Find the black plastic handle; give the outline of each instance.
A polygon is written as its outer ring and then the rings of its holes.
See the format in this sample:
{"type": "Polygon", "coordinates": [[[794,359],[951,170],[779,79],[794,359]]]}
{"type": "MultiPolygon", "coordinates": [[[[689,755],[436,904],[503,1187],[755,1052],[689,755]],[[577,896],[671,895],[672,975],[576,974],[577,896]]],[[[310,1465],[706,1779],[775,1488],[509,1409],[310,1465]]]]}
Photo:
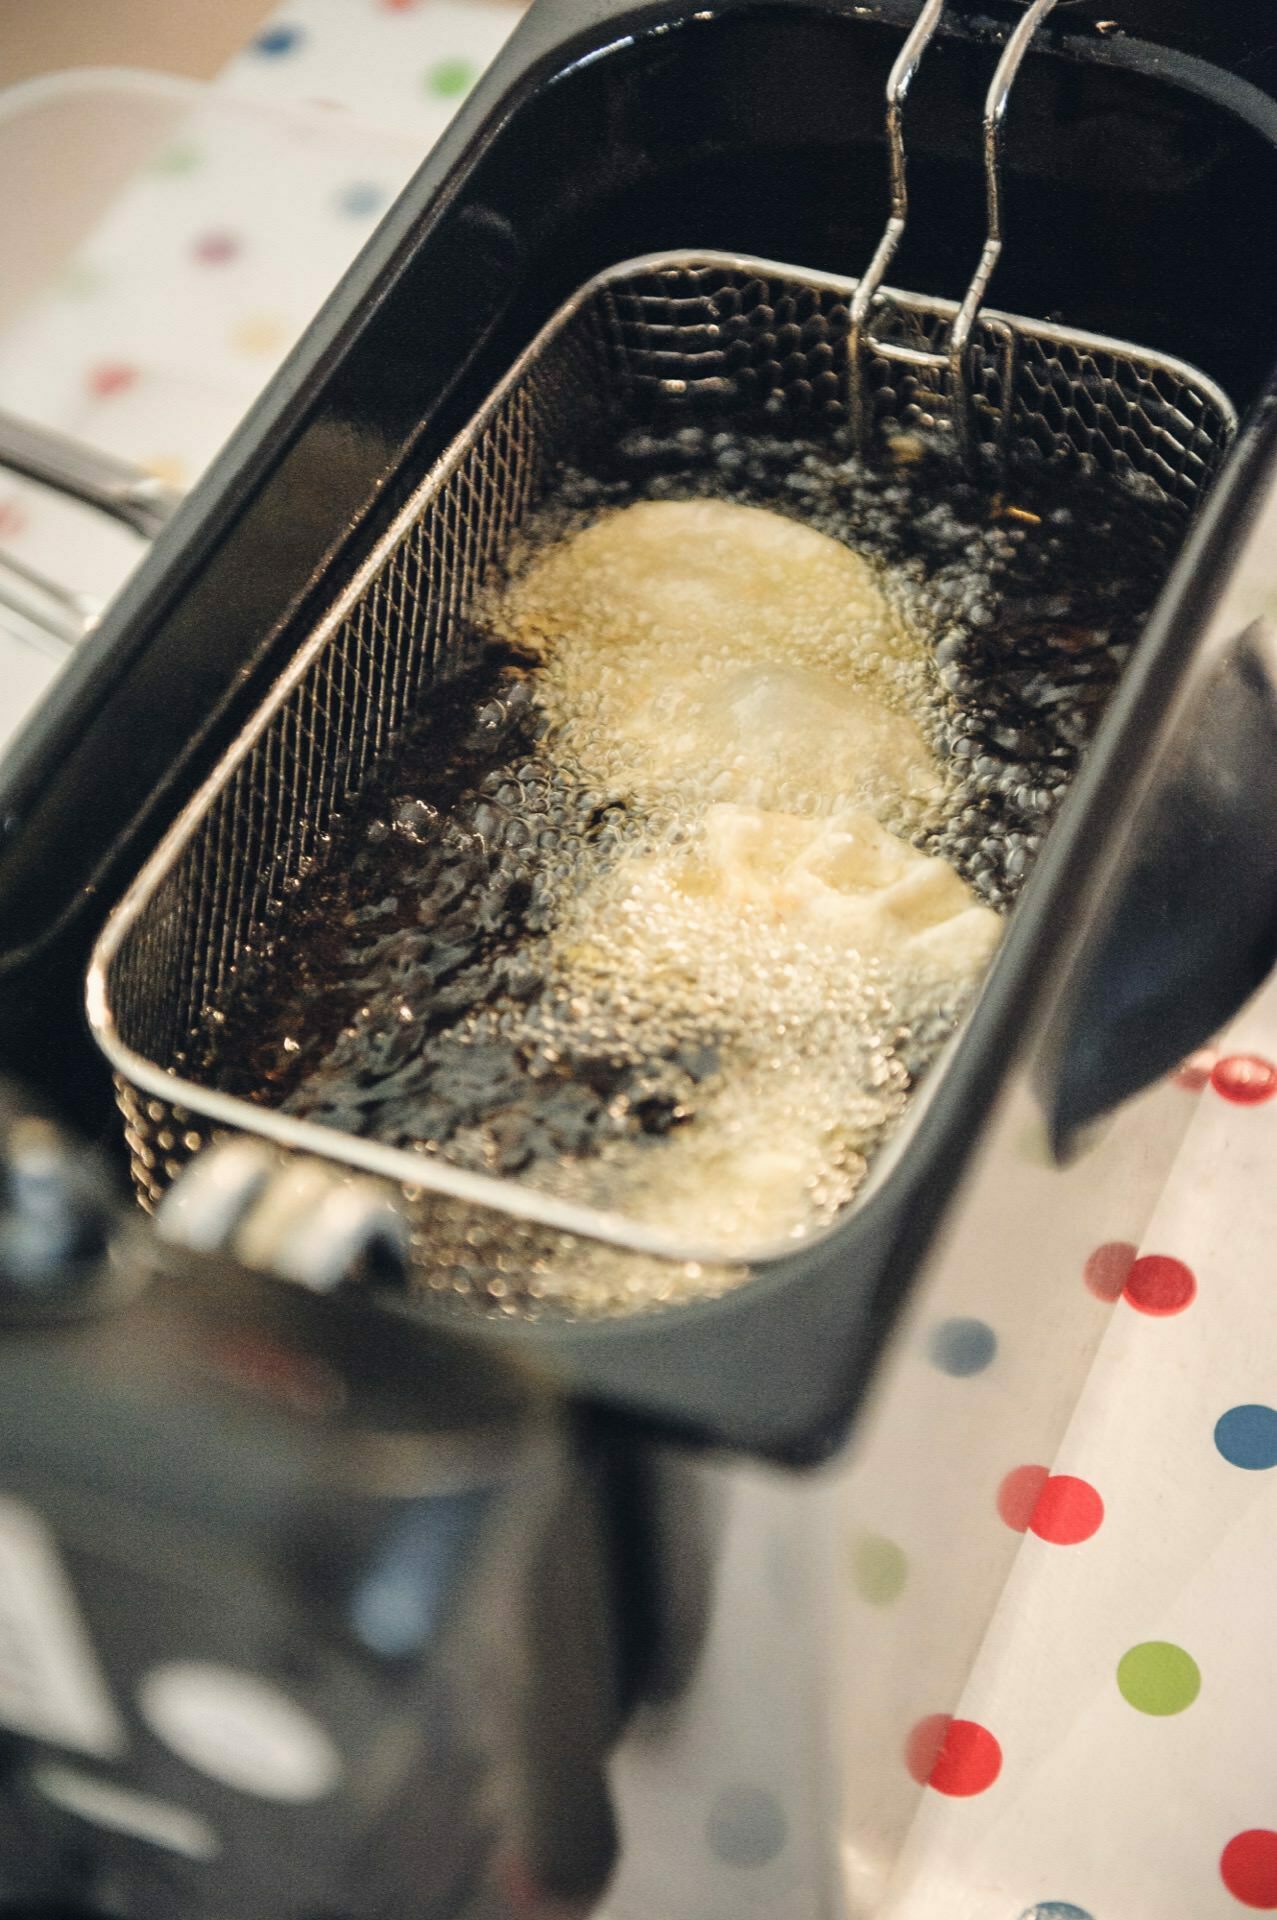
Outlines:
{"type": "Polygon", "coordinates": [[[1201,683],[1175,716],[1153,776],[1131,820],[1126,867],[1073,964],[1057,1026],[1057,1047],[1047,1110],[1053,1146],[1066,1158],[1092,1121],[1168,1071],[1220,1028],[1264,981],[1277,961],[1277,623],[1261,617],[1224,643],[1201,683]]]}

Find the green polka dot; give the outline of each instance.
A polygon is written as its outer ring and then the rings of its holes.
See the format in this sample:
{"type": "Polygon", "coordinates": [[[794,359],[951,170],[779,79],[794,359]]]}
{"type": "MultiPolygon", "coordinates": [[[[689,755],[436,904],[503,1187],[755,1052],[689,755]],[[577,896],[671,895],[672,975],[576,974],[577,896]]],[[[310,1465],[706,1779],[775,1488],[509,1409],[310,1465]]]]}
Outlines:
{"type": "Polygon", "coordinates": [[[861,1597],[873,1605],[884,1606],[896,1600],[904,1589],[908,1575],[908,1560],[903,1550],[894,1541],[882,1536],[867,1533],[853,1543],[851,1555],[851,1574],[854,1587],[861,1597]]]}
{"type": "Polygon", "coordinates": [[[425,78],[426,90],[436,96],[443,98],[456,98],[467,92],[476,77],[476,70],[473,63],[463,58],[451,58],[438,62],[427,71],[425,78]]]}
{"type": "Polygon", "coordinates": [[[152,163],[152,172],[167,176],[181,176],[193,172],[202,164],[204,156],[202,150],[192,142],[174,143],[160,152],[152,163]]]}
{"type": "Polygon", "coordinates": [[[81,299],[92,296],[104,284],[105,276],[102,271],[83,261],[71,261],[60,270],[55,283],[57,290],[64,298],[81,299]]]}
{"type": "Polygon", "coordinates": [[[1171,1643],[1152,1641],[1134,1646],[1122,1657],[1117,1669],[1117,1684],[1124,1699],[1134,1708],[1149,1715],[1166,1716],[1183,1711],[1195,1701],[1200,1690],[1201,1676],[1197,1664],[1185,1650],[1171,1643]]]}

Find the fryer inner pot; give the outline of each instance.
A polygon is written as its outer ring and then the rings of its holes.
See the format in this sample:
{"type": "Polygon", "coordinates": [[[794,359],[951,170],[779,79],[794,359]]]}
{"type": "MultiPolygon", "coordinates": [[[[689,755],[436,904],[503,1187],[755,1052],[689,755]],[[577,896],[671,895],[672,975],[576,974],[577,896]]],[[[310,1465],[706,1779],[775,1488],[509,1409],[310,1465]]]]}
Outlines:
{"type": "MultiPolygon", "coordinates": [[[[153,1209],[189,1158],[214,1135],[241,1130],[381,1173],[409,1192],[422,1245],[467,1241],[466,1260],[535,1258],[546,1232],[595,1242],[590,1256],[712,1262],[716,1252],[489,1177],[296,1120],[181,1078],[178,1061],[191,1037],[219,1014],[262,930],[317,859],[325,835],[437,684],[463,667],[468,609],[564,460],[601,428],[682,417],[759,416],[773,428],[847,417],[849,301],[855,284],[756,261],[704,255],[631,262],[589,284],[553,320],[418,489],[362,570],[306,640],[211,779],[185,812],[104,930],[90,974],[90,1021],[114,1067],[138,1198],[153,1209]],[[519,1240],[505,1215],[528,1223],[519,1240]]],[[[1167,357],[987,311],[972,341],[970,375],[982,455],[989,466],[1049,460],[1125,473],[1191,509],[1215,472],[1236,427],[1230,403],[1203,375],[1167,357]]],[[[874,360],[864,367],[875,436],[948,423],[952,402],[935,375],[874,360]]],[[[936,346],[955,313],[951,302],[894,293],[876,328],[911,346],[936,346]]],[[[709,1283],[740,1277],[724,1268],[709,1283]]]]}

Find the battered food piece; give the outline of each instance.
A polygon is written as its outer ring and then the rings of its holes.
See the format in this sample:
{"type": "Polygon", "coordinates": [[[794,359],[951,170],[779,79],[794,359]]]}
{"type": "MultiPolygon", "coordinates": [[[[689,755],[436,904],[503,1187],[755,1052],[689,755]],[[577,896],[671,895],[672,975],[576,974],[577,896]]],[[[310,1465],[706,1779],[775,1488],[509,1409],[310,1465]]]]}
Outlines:
{"type": "MultiPolygon", "coordinates": [[[[933,971],[956,986],[983,971],[997,944],[1003,926],[996,912],[977,903],[971,891],[944,861],[920,854],[864,812],[849,812],[814,821],[719,803],[706,810],[702,840],[680,880],[685,892],[717,895],[726,901],[760,910],[792,927],[796,937],[831,941],[866,960],[874,958],[933,971]]],[[[642,887],[639,877],[630,883],[632,896],[642,887]]]]}
{"type": "Polygon", "coordinates": [[[646,501],[610,513],[537,559],[505,596],[500,624],[517,643],[543,659],[540,690],[561,747],[587,778],[626,798],[729,801],[775,811],[826,813],[857,805],[894,824],[941,800],[945,785],[914,714],[928,690],[925,649],[889,602],[870,562],[827,535],[767,510],[716,500],[646,501]]]}
{"type": "Polygon", "coordinates": [[[551,990],[535,1016],[559,1051],[580,1031],[637,1060],[661,1061],[707,1047],[717,1065],[696,1084],[694,1111],[677,1101],[664,1139],[612,1144],[595,1162],[534,1175],[585,1200],[737,1253],[810,1232],[854,1196],[876,1144],[900,1115],[910,1082],[899,1048],[912,1042],[911,1022],[946,1027],[995,948],[1002,924],[943,860],[919,853],[900,834],[943,802],[946,786],[918,719],[936,695],[930,659],[865,557],[815,529],[762,508],[706,499],[643,502],[609,513],[540,554],[508,591],[498,619],[505,636],[538,660],[535,696],[548,721],[542,749],[622,816],[621,836],[564,874],[545,954],[551,990]]]}

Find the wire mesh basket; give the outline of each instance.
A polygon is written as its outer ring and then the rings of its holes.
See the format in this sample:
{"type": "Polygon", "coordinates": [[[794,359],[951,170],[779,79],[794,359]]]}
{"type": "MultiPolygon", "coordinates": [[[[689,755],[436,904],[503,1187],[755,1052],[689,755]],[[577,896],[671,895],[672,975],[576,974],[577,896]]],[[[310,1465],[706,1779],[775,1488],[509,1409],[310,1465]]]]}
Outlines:
{"type": "MultiPolygon", "coordinates": [[[[814,415],[845,421],[852,284],[746,260],[649,258],[600,277],[555,318],[441,462],[422,481],[383,540],[303,645],[203,790],[191,802],[110,920],[94,956],[90,993],[91,1024],[116,1071],[138,1193],[151,1208],[214,1129],[242,1130],[527,1220],[676,1259],[710,1252],[668,1244],[662,1235],[422,1156],[333,1133],[185,1079],[176,1062],[223,1007],[247,953],[313,865],[326,836],[436,686],[462,667],[469,615],[485,577],[507,550],[560,466],[606,417],[617,427],[662,416],[759,412],[781,427],[814,415]]],[[[1230,403],[1208,380],[1181,363],[1083,334],[985,313],[970,347],[982,445],[1013,462],[1065,461],[1137,476],[1187,508],[1199,500],[1234,431],[1230,403]],[[1005,386],[1008,335],[1015,341],[1012,385],[1005,386]]],[[[944,421],[947,399],[928,374],[877,359],[868,370],[874,435],[881,438],[944,421]]],[[[897,337],[926,342],[953,319],[954,303],[893,294],[897,337]]]]}

